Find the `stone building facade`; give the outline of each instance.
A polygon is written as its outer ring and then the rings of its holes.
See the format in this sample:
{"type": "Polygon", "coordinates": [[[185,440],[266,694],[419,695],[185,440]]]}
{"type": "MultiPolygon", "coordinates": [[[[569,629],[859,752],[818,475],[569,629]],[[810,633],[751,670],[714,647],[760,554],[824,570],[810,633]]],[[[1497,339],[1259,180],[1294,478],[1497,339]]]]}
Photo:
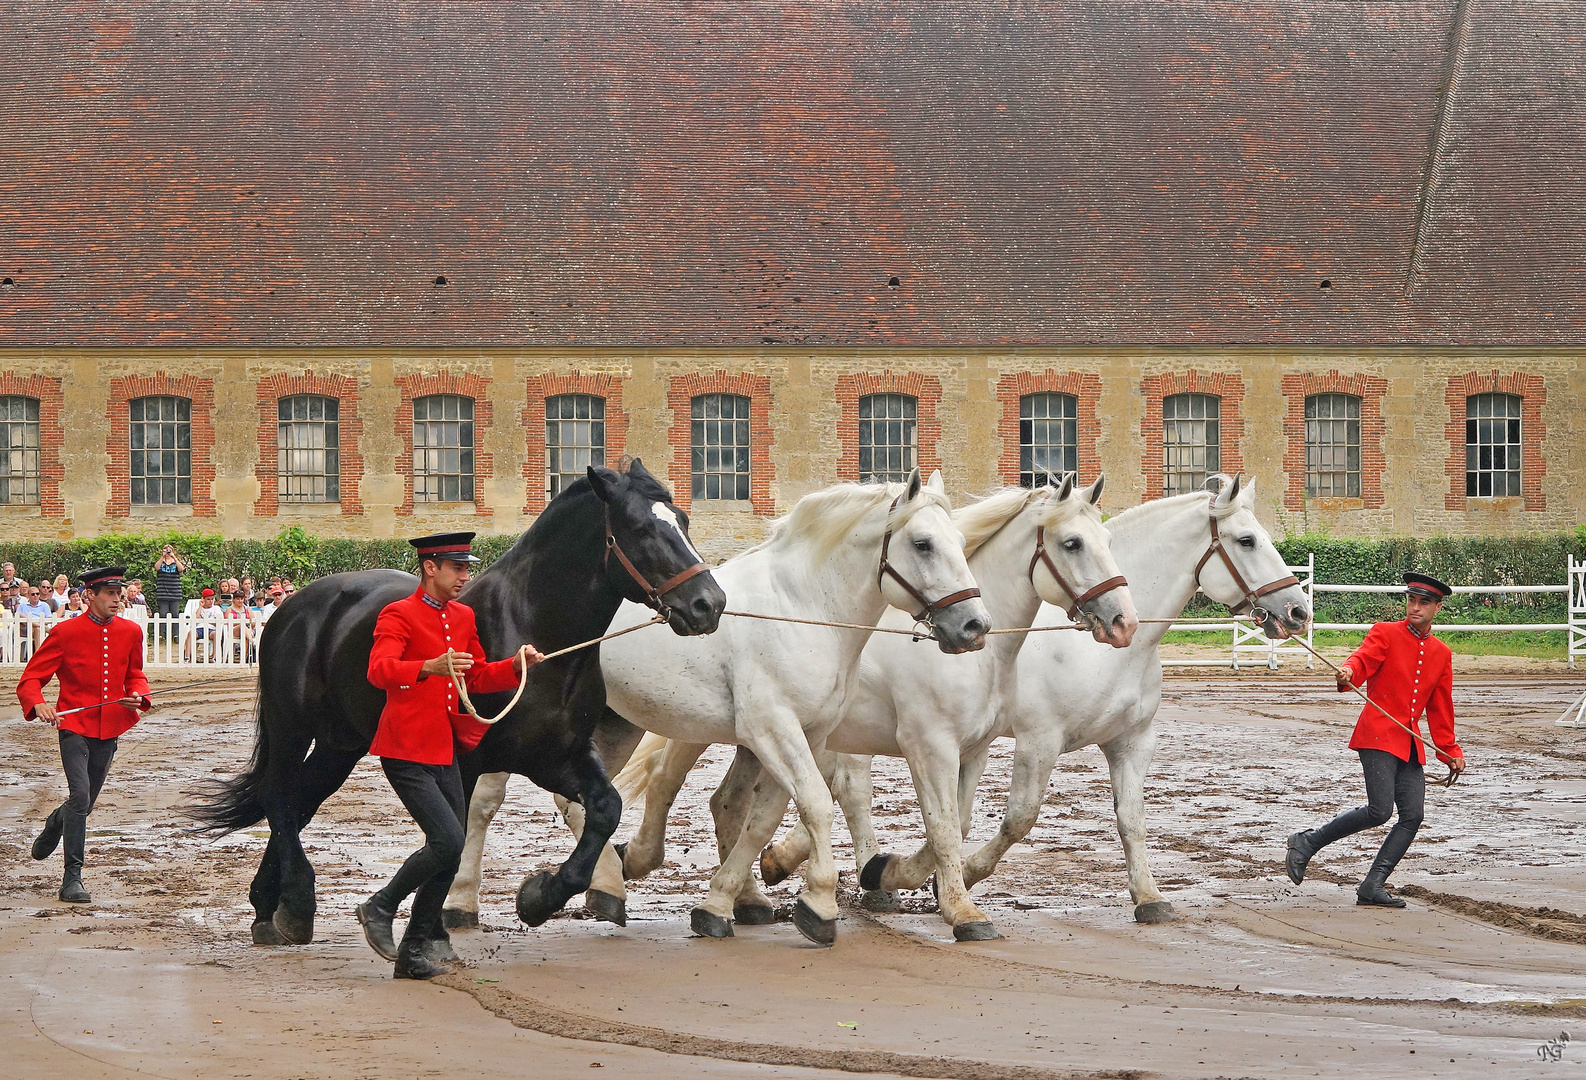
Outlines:
{"type": "Polygon", "coordinates": [[[1262,517],[1283,531],[1325,528],[1339,534],[1509,532],[1567,528],[1586,518],[1586,448],[1579,437],[1586,400],[1586,367],[1572,349],[1309,351],[1199,349],[765,350],[274,350],[7,350],[0,357],[0,395],[40,401],[40,495],[36,503],[0,506],[7,536],[41,539],[171,527],[264,538],[293,523],[327,536],[382,537],[454,526],[490,533],[521,531],[544,506],[548,491],[546,403],[568,393],[604,401],[604,455],[635,454],[673,486],[705,551],[720,557],[762,537],[766,522],[816,487],[860,477],[859,401],[873,394],[901,394],[917,402],[909,456],[924,469],[940,468],[955,499],[1019,482],[1020,404],[1029,394],[1064,394],[1075,400],[1076,462],[1082,480],[1107,472],[1106,504],[1118,508],[1164,493],[1164,401],[1170,394],[1207,393],[1220,401],[1219,466],[1256,480],[1262,517]],[[129,500],[129,412],[133,398],[173,396],[190,402],[191,496],[175,505],[129,500]],[[414,401],[437,393],[474,401],[473,497],[466,501],[414,500],[414,401]],[[339,404],[337,499],[295,502],[280,497],[279,401],[299,395],[329,397],[339,404]],[[749,487],[746,499],[692,499],[690,406],[696,396],[721,393],[749,400],[749,487]],[[1513,495],[1467,497],[1466,403],[1495,391],[1521,399],[1521,490],[1513,495]],[[1316,394],[1346,394],[1359,401],[1357,495],[1307,494],[1305,403],[1316,394]]]}

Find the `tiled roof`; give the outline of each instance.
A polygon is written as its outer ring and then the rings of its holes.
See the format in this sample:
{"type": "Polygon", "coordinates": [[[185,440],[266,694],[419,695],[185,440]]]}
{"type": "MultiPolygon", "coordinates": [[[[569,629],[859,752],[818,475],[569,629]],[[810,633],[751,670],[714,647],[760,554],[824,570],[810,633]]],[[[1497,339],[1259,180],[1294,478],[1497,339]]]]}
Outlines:
{"type": "Polygon", "coordinates": [[[1094,0],[825,3],[470,3],[70,4],[33,0],[0,10],[0,279],[0,345],[933,345],[1270,342],[1579,343],[1586,328],[1586,10],[1577,0],[1094,0]]]}

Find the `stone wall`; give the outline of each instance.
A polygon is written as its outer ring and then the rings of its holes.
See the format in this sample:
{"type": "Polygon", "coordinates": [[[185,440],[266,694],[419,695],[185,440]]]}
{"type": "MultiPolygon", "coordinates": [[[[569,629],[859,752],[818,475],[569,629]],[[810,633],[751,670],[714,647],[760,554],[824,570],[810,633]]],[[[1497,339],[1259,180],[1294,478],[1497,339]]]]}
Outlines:
{"type": "Polygon", "coordinates": [[[264,538],[293,523],[325,536],[381,537],[459,527],[490,533],[520,532],[544,503],[544,397],[558,392],[603,392],[608,399],[608,452],[640,455],[656,475],[687,487],[689,396],[725,390],[751,397],[753,496],[747,503],[691,503],[695,534],[706,553],[719,558],[762,537],[767,521],[809,491],[857,475],[856,400],[865,392],[905,392],[919,397],[919,459],[939,466],[955,499],[986,491],[1017,476],[1018,396],[1048,390],[1076,394],[1083,480],[1099,465],[1109,474],[1105,506],[1127,506],[1161,491],[1161,395],[1190,390],[1224,395],[1223,460],[1255,478],[1262,517],[1284,531],[1324,528],[1338,534],[1508,533],[1569,528],[1586,519],[1586,446],[1582,439],[1586,376],[1578,352],[1555,349],[1326,349],[802,350],[686,350],[25,350],[0,350],[0,390],[41,397],[44,434],[42,504],[0,507],[7,536],[43,540],[168,526],[264,538]],[[335,393],[342,403],[342,504],[313,505],[275,502],[273,399],[303,391],[335,393]],[[190,506],[130,506],[127,495],[127,399],[150,392],[183,394],[193,400],[194,496],[190,506]],[[430,505],[412,502],[412,398],[437,391],[476,397],[476,498],[470,503],[430,505]],[[1494,390],[1524,395],[1524,495],[1499,500],[1463,497],[1463,395],[1494,390]],[[1359,499],[1307,500],[1303,480],[1303,395],[1334,389],[1362,396],[1362,493],[1359,499]]]}

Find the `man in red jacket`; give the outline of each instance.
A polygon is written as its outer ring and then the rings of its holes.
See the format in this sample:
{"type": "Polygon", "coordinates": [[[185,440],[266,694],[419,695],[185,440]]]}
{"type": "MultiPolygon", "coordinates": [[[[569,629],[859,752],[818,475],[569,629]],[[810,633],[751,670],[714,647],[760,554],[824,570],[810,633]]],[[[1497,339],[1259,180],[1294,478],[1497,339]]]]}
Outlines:
{"type": "Polygon", "coordinates": [[[87,820],[100,792],[121,736],[137,722],[140,712],[150,709],[149,687],[143,672],[144,639],[139,625],[117,617],[122,604],[124,567],[114,566],[87,570],[80,576],[88,605],[83,617],[65,620],[55,625],[26,666],[16,690],[26,718],[57,726],[60,751],[68,786],[68,799],[50,814],[32,847],[32,857],[39,861],[50,855],[65,836],[64,871],[59,898],[65,902],[88,903],[92,898],[81,882],[87,820]],[[61,689],[55,706],[45,701],[43,689],[52,677],[57,677],[61,689]]]}
{"type": "Polygon", "coordinates": [[[1466,768],[1463,754],[1454,737],[1451,649],[1431,633],[1432,623],[1452,588],[1428,575],[1406,572],[1406,620],[1375,624],[1359,647],[1344,664],[1336,682],[1340,693],[1365,682],[1369,697],[1400,722],[1396,724],[1368,703],[1362,710],[1349,745],[1360,753],[1370,804],[1344,813],[1317,829],[1294,833],[1289,839],[1285,866],[1292,882],[1300,884],[1310,859],[1326,844],[1386,822],[1397,805],[1399,819],[1383,843],[1369,873],[1357,888],[1357,904],[1401,908],[1406,902],[1385,889],[1385,881],[1409,847],[1422,823],[1425,785],[1421,740],[1412,736],[1424,712],[1437,755],[1457,775],[1466,768]]]}
{"type": "Polygon", "coordinates": [[[406,808],[425,834],[426,844],[408,858],[389,883],[355,909],[369,944],[380,956],[395,962],[394,977],[425,980],[452,970],[442,961],[455,957],[442,922],[442,906],[458,867],[466,831],[466,807],[453,742],[461,742],[465,751],[477,745],[487,728],[464,714],[450,671],[465,679],[470,695],[515,689],[525,667],[544,658],[529,644],[511,657],[488,663],[477,634],[473,609],[454,602],[471,575],[473,532],[428,535],[411,541],[420,560],[421,583],[414,595],[388,605],[378,617],[368,671],[370,684],[386,691],[387,699],[370,752],[380,757],[383,771],[406,808]],[[411,916],[399,946],[394,942],[392,923],[401,902],[415,892],[411,916]]]}

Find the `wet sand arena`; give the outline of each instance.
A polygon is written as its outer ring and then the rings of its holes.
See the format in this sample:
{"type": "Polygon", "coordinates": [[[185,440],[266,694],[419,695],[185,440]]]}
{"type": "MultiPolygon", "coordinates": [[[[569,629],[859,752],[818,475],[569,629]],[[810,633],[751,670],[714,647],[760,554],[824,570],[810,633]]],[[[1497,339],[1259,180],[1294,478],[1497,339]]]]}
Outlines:
{"type": "MultiPolygon", "coordinates": [[[[626,929],[569,914],[529,931],[513,915],[513,893],[524,874],[559,861],[572,847],[546,795],[515,779],[487,848],[482,930],[453,935],[469,965],[440,985],[398,983],[364,943],[351,911],[420,841],[370,758],[304,835],[318,872],[319,921],[312,946],[252,948],[246,892],[265,840],[262,826],[212,843],[185,836],[178,808],[195,781],[236,771],[251,749],[251,690],[180,691],[126,737],[91,824],[85,880],[96,901],[89,909],[56,902],[61,856],[33,864],[26,851],[40,818],[64,795],[53,731],[10,715],[0,726],[0,1075],[7,1077],[236,1077],[589,1076],[812,1076],[839,1070],[883,1076],[1026,1078],[1059,1076],[1586,1076],[1586,731],[1553,726],[1586,681],[1553,665],[1518,665],[1508,674],[1462,675],[1455,694],[1470,777],[1451,791],[1430,790],[1425,828],[1393,880],[1412,900],[1404,912],[1356,908],[1352,890],[1384,833],[1378,829],[1326,849],[1301,888],[1282,875],[1283,837],[1363,800],[1356,756],[1344,749],[1354,712],[1315,674],[1170,676],[1147,798],[1155,875],[1181,917],[1161,927],[1133,923],[1103,758],[1092,748],[1061,760],[1038,828],[975,893],[1006,939],[956,945],[925,894],[906,895],[903,912],[877,916],[847,905],[835,949],[811,948],[789,923],[741,928],[729,942],[689,938],[687,916],[716,863],[706,801],[731,752],[717,747],[702,762],[674,813],[668,865],[630,891],[626,929]],[[1565,1031],[1579,1035],[1553,1062],[1537,1051],[1565,1031]]],[[[877,823],[888,850],[912,850],[921,833],[903,763],[877,763],[877,823]]],[[[972,843],[990,836],[999,817],[1012,747],[1002,746],[986,772],[972,843]]],[[[845,892],[853,899],[852,853],[839,823],[845,892]]],[[[796,880],[771,892],[788,902],[796,880]]]]}

